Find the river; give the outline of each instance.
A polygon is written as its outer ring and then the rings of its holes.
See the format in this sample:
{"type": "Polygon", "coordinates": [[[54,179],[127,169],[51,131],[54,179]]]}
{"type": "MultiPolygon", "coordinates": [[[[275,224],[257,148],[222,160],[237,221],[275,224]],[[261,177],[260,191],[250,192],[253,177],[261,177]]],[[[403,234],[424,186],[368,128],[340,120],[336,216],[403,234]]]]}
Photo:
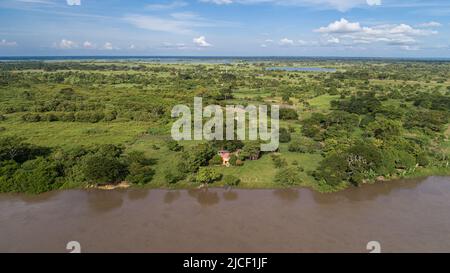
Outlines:
{"type": "Polygon", "coordinates": [[[133,189],[108,191],[96,190],[72,190],[52,192],[34,196],[18,194],[0,194],[0,252],[66,252],[67,241],[79,241],[82,252],[368,252],[365,247],[369,241],[379,241],[382,252],[450,252],[450,177],[431,177],[423,179],[378,183],[331,194],[322,194],[306,189],[272,190],[217,189],[199,190],[153,190],[133,189]]]}

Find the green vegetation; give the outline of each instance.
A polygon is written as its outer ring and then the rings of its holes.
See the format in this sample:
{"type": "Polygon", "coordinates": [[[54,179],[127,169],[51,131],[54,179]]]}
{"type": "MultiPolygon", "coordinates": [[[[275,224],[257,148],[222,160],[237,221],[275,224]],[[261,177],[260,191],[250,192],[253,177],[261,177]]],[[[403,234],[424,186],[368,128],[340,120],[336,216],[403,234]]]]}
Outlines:
{"type": "Polygon", "coordinates": [[[0,67],[0,192],[21,192],[38,193],[56,189],[75,188],[117,183],[125,181],[137,187],[191,188],[203,185],[254,188],[305,186],[321,191],[334,191],[380,180],[438,174],[450,174],[450,80],[450,62],[299,60],[274,60],[269,62],[238,62],[227,64],[166,64],[135,62],[77,61],[43,62],[32,61],[16,62],[1,62],[0,67]],[[192,105],[194,95],[203,97],[204,105],[251,104],[280,104],[280,149],[273,153],[262,153],[259,141],[172,141],[169,131],[174,120],[170,116],[171,108],[178,104],[192,105]],[[264,70],[273,66],[328,67],[337,69],[336,73],[325,73],[264,70]],[[219,150],[230,151],[229,168],[223,165],[219,150]]]}

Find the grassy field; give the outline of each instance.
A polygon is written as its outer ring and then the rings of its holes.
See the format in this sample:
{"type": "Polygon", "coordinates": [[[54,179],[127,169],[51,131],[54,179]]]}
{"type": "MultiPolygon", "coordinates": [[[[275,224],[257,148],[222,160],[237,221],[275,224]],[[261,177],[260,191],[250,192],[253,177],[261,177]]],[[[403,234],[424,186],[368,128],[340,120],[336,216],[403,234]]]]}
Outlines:
{"type": "MultiPolygon", "coordinates": [[[[125,153],[140,151],[151,160],[154,173],[152,180],[146,187],[182,188],[200,186],[194,180],[196,172],[173,184],[168,184],[165,172],[177,170],[177,162],[184,160],[188,151],[197,145],[199,141],[181,141],[184,151],[172,151],[166,146],[170,138],[170,128],[174,119],[170,118],[171,108],[177,104],[192,105],[194,96],[202,96],[205,104],[235,105],[260,104],[277,104],[298,113],[298,118],[281,120],[279,126],[290,130],[292,139],[304,138],[304,123],[317,113],[332,116],[335,110],[331,108],[331,101],[345,101],[362,91],[375,94],[374,97],[388,97],[379,102],[384,108],[399,113],[403,110],[415,113],[419,108],[414,105],[412,95],[425,94],[438,94],[445,97],[450,87],[441,82],[442,76],[431,78],[422,72],[431,69],[432,64],[417,64],[421,69],[416,70],[404,64],[404,71],[392,70],[390,75],[394,79],[377,79],[378,73],[385,73],[385,69],[393,69],[389,64],[371,63],[365,66],[360,63],[305,61],[299,62],[268,64],[238,63],[230,64],[172,64],[113,62],[70,62],[55,71],[31,68],[8,71],[11,78],[8,84],[0,85],[0,137],[21,137],[28,143],[46,147],[68,149],[81,146],[94,147],[103,144],[112,144],[125,146],[125,153]],[[61,115],[80,112],[92,113],[96,111],[102,114],[114,112],[114,118],[108,120],[102,119],[94,122],[80,121],[46,120],[49,114],[61,115]],[[266,66],[335,67],[343,76],[337,76],[333,73],[311,73],[276,71],[265,71],[266,66]],[[37,122],[24,119],[29,113],[41,115],[41,120],[37,122]],[[358,78],[358,72],[373,72],[370,80],[358,78]],[[231,92],[232,98],[220,97],[221,92],[231,92]],[[389,97],[393,91],[397,92],[395,97],[389,97]],[[347,70],[355,73],[346,76],[347,70]],[[138,66],[141,70],[132,70],[138,66]],[[413,79],[409,73],[416,75],[413,79]]],[[[316,132],[315,140],[321,148],[314,152],[289,152],[287,143],[281,144],[278,153],[287,163],[287,167],[302,167],[296,186],[316,188],[321,186],[311,174],[320,168],[320,162],[329,155],[327,149],[342,149],[358,140],[367,138],[367,128],[358,125],[348,128],[333,128],[325,138],[321,139],[321,135],[328,129],[322,128],[316,132]]],[[[232,175],[240,179],[239,188],[276,188],[285,186],[273,181],[280,169],[275,167],[270,153],[265,153],[259,160],[245,160],[243,166],[208,166],[223,175],[232,175]]],[[[402,128],[403,137],[428,140],[435,147],[440,147],[443,153],[450,156],[450,125],[443,132],[425,131],[420,128],[402,128]]],[[[440,167],[432,166],[408,175],[447,173],[440,167]]],[[[360,122],[369,116],[371,122],[387,113],[360,113],[355,109],[360,122]]],[[[209,186],[224,186],[224,182],[219,180],[209,186]]],[[[401,117],[401,124],[408,122],[408,116],[401,117]]],[[[65,184],[65,188],[76,187],[78,184],[65,184]]],[[[424,111],[433,104],[427,104],[419,110],[424,111]]],[[[377,139],[377,145],[383,145],[383,140],[377,139]]]]}

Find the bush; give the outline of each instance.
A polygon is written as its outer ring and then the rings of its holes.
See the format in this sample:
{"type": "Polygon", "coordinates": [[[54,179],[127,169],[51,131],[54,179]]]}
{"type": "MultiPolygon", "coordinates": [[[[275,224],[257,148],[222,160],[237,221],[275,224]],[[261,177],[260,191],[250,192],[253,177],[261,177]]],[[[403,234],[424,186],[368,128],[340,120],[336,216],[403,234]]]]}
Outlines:
{"type": "Polygon", "coordinates": [[[170,151],[177,151],[175,152],[181,151],[183,150],[183,146],[179,145],[177,141],[172,140],[168,140],[166,143],[166,145],[170,151]]]}
{"type": "Polygon", "coordinates": [[[233,156],[232,154],[229,160],[229,162],[232,166],[236,166],[237,164],[238,157],[237,156],[233,154],[233,156]]]}
{"type": "Polygon", "coordinates": [[[210,168],[201,168],[197,174],[196,179],[196,181],[200,183],[207,184],[212,183],[221,179],[222,175],[214,169],[210,168]]]}
{"type": "Polygon", "coordinates": [[[122,181],[126,177],[127,173],[127,167],[119,158],[97,152],[97,153],[87,156],[83,158],[82,169],[84,176],[87,180],[87,182],[97,184],[108,183],[112,183],[122,181]]]}
{"type": "Polygon", "coordinates": [[[291,141],[291,136],[289,132],[286,128],[280,128],[279,135],[279,142],[282,143],[287,143],[291,141]]]}
{"type": "Polygon", "coordinates": [[[202,166],[208,165],[209,161],[216,153],[216,152],[213,148],[208,142],[204,144],[200,144],[196,146],[185,152],[179,162],[177,167],[181,172],[186,173],[194,173],[202,166]]]}
{"type": "Polygon", "coordinates": [[[288,167],[290,168],[283,168],[279,170],[276,174],[274,178],[274,182],[281,185],[288,186],[292,186],[298,184],[300,181],[299,175],[299,171],[297,168],[293,167],[288,167]]]}
{"type": "Polygon", "coordinates": [[[126,178],[126,180],[134,184],[141,184],[141,185],[149,183],[152,179],[155,172],[154,171],[151,167],[147,165],[143,165],[137,162],[134,162],[129,165],[128,170],[129,174],[126,178]]]}
{"type": "Polygon", "coordinates": [[[61,115],[60,120],[60,121],[67,122],[73,122],[75,121],[75,117],[74,113],[65,113],[61,115]]]}
{"type": "Polygon", "coordinates": [[[170,184],[174,184],[181,180],[185,177],[183,173],[180,172],[167,169],[167,170],[164,171],[164,175],[166,182],[170,184]]]}
{"type": "Polygon", "coordinates": [[[297,120],[298,118],[298,114],[294,109],[288,108],[280,108],[279,114],[279,118],[282,120],[297,120]]]}
{"type": "Polygon", "coordinates": [[[271,156],[273,163],[276,168],[282,168],[287,166],[288,165],[285,159],[281,157],[282,156],[276,154],[272,154],[271,156]]]}
{"type": "Polygon", "coordinates": [[[26,114],[22,116],[22,120],[28,122],[37,122],[41,121],[41,116],[39,114],[33,113],[26,113],[26,114]]]}
{"type": "Polygon", "coordinates": [[[31,193],[35,194],[57,189],[62,185],[61,168],[56,162],[40,157],[39,158],[25,162],[14,174],[12,183],[13,187],[10,191],[31,193]]]}
{"type": "Polygon", "coordinates": [[[220,155],[216,155],[209,161],[209,165],[221,165],[222,163],[222,157],[220,155]]]}
{"type": "Polygon", "coordinates": [[[239,178],[232,175],[226,175],[223,177],[223,181],[226,185],[231,186],[236,186],[240,183],[240,179],[239,178]]]}

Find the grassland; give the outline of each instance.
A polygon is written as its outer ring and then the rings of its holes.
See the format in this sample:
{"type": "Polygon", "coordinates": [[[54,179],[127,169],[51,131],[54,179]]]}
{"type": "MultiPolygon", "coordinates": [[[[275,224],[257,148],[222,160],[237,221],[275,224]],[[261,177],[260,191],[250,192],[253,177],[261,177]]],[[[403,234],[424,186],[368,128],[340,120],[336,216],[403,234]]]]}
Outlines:
{"type": "MultiPolygon", "coordinates": [[[[170,129],[173,119],[169,117],[172,106],[181,103],[191,105],[194,96],[202,96],[206,103],[223,105],[232,104],[278,104],[297,113],[299,118],[281,120],[281,127],[290,129],[291,139],[310,138],[320,144],[316,151],[303,153],[289,151],[289,143],[283,143],[277,152],[285,161],[288,167],[301,166],[295,186],[321,188],[315,172],[323,167],[320,163],[335,151],[340,151],[368,137],[365,125],[344,129],[340,127],[321,129],[320,135],[312,136],[304,132],[305,124],[318,114],[332,117],[340,106],[333,106],[333,101],[345,101],[361,92],[372,93],[380,102],[380,110],[376,113],[366,113],[350,110],[343,110],[358,116],[358,125],[364,118],[384,116],[391,120],[397,120],[396,115],[388,116],[385,109],[393,109],[399,113],[404,109],[411,112],[436,110],[412,104],[422,95],[438,94],[448,99],[449,82],[441,80],[450,74],[450,65],[421,63],[407,64],[391,64],[327,61],[297,61],[286,63],[254,63],[240,62],[232,64],[166,64],[119,62],[67,62],[48,64],[1,65],[3,78],[0,88],[0,137],[19,137],[28,143],[45,147],[69,149],[82,146],[93,147],[103,144],[123,145],[125,152],[139,151],[152,160],[154,175],[146,187],[197,187],[193,173],[175,183],[167,183],[166,172],[177,169],[177,162],[183,160],[187,151],[196,147],[199,142],[191,141],[179,142],[183,147],[183,151],[174,151],[168,148],[167,143],[170,139],[170,129]],[[337,73],[266,71],[264,67],[279,66],[325,67],[337,69],[337,73]],[[100,112],[102,118],[94,121],[76,120],[70,122],[62,120],[65,114],[78,112],[89,113],[100,112]],[[39,122],[26,120],[25,115],[30,114],[39,115],[39,122]],[[426,69],[442,71],[431,78],[425,73],[426,69]],[[114,116],[110,119],[105,118],[108,113],[114,116]],[[400,65],[402,69],[393,69],[400,65]]],[[[431,131],[426,128],[408,127],[408,114],[397,118],[404,126],[401,137],[425,139],[428,146],[420,146],[420,153],[425,152],[431,160],[430,166],[402,172],[403,177],[424,174],[447,173],[450,153],[450,129],[447,115],[444,130],[431,131]],[[443,161],[433,158],[433,153],[439,153],[443,161]]],[[[232,175],[240,179],[239,188],[271,188],[287,186],[274,181],[274,177],[284,170],[276,167],[270,154],[264,154],[257,160],[246,160],[242,166],[225,167],[212,165],[208,167],[224,176],[232,175]]],[[[210,186],[224,186],[223,180],[216,180],[210,186]]],[[[80,184],[70,183],[65,187],[75,187],[80,184]]],[[[381,142],[372,137],[368,141],[381,142]]],[[[442,113],[449,111],[440,109],[442,113]]],[[[343,185],[333,185],[338,188],[343,185]]]]}

